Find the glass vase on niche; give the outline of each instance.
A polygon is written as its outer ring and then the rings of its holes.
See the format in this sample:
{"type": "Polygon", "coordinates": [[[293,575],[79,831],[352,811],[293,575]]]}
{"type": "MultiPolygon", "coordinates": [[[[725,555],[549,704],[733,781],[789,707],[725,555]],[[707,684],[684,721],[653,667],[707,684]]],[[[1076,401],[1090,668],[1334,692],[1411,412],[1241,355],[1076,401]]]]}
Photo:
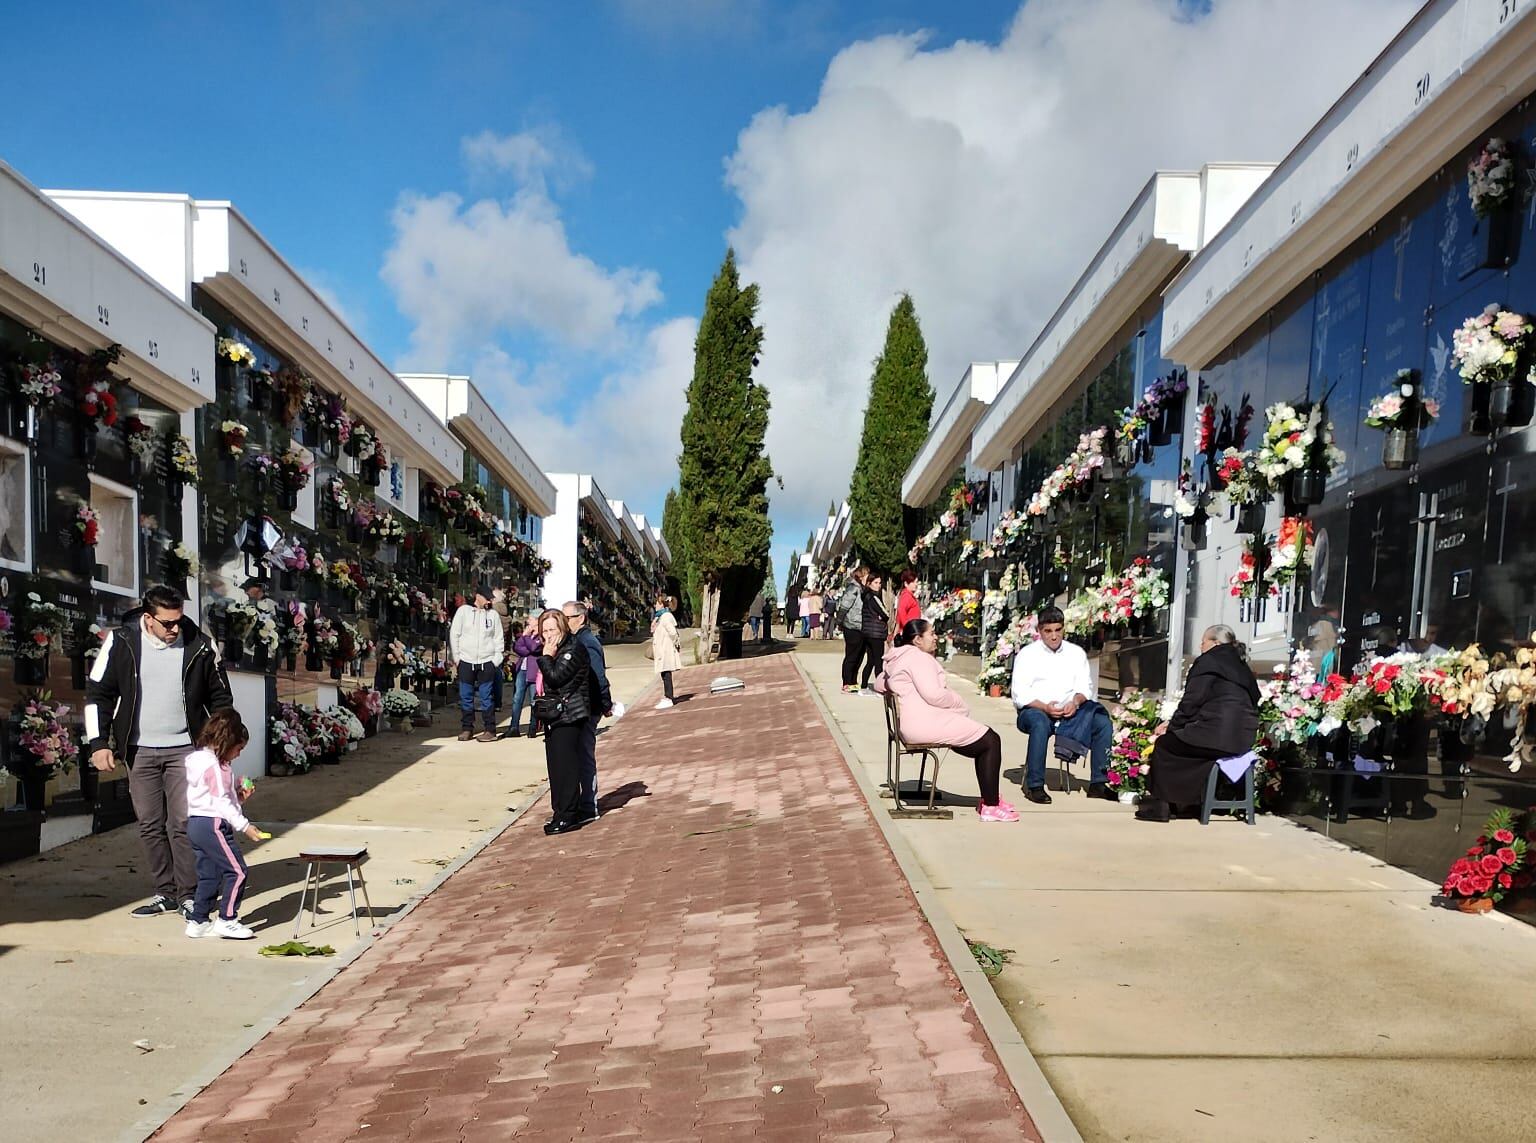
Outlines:
{"type": "Polygon", "coordinates": [[[1206,550],[1208,541],[1208,518],[1203,512],[1183,520],[1180,529],[1180,545],[1184,550],[1193,552],[1206,550]]]}
{"type": "Polygon", "coordinates": [[[286,481],[279,481],[279,504],[282,509],[289,512],[297,511],[299,491],[286,481]]]}
{"type": "Polygon", "coordinates": [[[1390,428],[1384,434],[1382,457],[1384,467],[1389,470],[1401,470],[1409,468],[1418,460],[1418,431],[1405,428],[1390,428]]]}
{"type": "Polygon", "coordinates": [[[1263,533],[1267,506],[1265,502],[1261,501],[1242,505],[1238,508],[1237,517],[1237,531],[1244,534],[1255,535],[1263,533]]]}
{"type": "Polygon", "coordinates": [[[330,663],[330,678],[333,680],[341,680],[343,673],[343,661],[337,660],[330,663]]]}
{"type": "Polygon", "coordinates": [[[1300,506],[1314,505],[1322,501],[1326,492],[1326,476],[1322,470],[1311,468],[1305,468],[1291,472],[1289,484],[1289,496],[1293,503],[1300,506]]]}
{"type": "Polygon", "coordinates": [[[245,657],[243,641],[240,637],[231,636],[224,640],[224,661],[231,666],[241,666],[245,657]]]}
{"type": "Polygon", "coordinates": [[[323,663],[320,655],[315,652],[305,652],[305,670],[317,673],[323,668],[323,663]]]}

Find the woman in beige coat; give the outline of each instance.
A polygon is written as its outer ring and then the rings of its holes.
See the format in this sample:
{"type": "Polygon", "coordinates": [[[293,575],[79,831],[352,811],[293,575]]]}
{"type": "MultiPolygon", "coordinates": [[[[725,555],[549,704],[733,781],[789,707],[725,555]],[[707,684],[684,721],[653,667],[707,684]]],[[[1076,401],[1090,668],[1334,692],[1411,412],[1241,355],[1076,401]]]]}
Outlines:
{"type": "Polygon", "coordinates": [[[656,597],[654,615],[651,629],[654,663],[654,670],[660,675],[665,696],[656,705],[657,710],[669,709],[674,705],[673,672],[682,668],[681,641],[673,611],[677,601],[671,596],[660,594],[656,597]]]}

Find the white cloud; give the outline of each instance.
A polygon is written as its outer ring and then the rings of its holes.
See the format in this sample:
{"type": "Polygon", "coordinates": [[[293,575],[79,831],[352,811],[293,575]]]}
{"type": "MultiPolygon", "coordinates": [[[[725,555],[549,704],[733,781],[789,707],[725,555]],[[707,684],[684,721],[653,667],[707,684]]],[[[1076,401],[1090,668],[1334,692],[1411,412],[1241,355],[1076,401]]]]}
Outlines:
{"type": "Polygon", "coordinates": [[[473,174],[510,173],[519,185],[534,187],[543,192],[547,179],[562,187],[591,178],[592,164],[577,146],[567,141],[557,127],[546,126],[503,136],[487,130],[461,141],[461,151],[473,174]]]}
{"type": "Polygon", "coordinates": [[[471,363],[471,376],[532,456],[545,470],[590,472],[607,495],[624,500],[631,510],[645,512],[658,527],[665,492],[675,484],[686,390],[692,371],[697,321],[690,317],[667,320],[641,335],[625,366],[605,375],[570,416],[553,409],[548,394],[569,384],[559,365],[530,365],[517,361],[496,345],[484,345],[471,363]]]}
{"type": "Polygon", "coordinates": [[[880,350],[890,308],[903,290],[912,292],[930,349],[930,376],[941,403],[970,360],[1015,357],[1022,353],[1153,171],[1220,161],[1279,161],[1416,10],[1419,0],[1225,0],[1197,19],[1170,0],[1029,0],[998,44],[964,42],[929,50],[923,36],[888,36],[850,45],[831,61],[815,105],[803,113],[766,109],[741,133],[726,178],[742,203],[741,220],[731,234],[746,279],[761,284],[766,342],[760,376],[774,400],[768,447],[787,488],[776,497],[777,549],[799,544],[828,501],[846,495],[872,360],[880,350]]]}
{"type": "Polygon", "coordinates": [[[392,214],[396,237],[384,260],[382,276],[393,292],[398,309],[413,322],[410,363],[430,368],[441,367],[465,347],[502,334],[534,334],[569,347],[601,350],[619,340],[620,323],[638,315],[662,299],[655,271],[631,268],[607,269],[571,248],[558,208],[541,186],[525,186],[506,202],[486,197],[466,205],[458,194],[403,194],[392,214]]]}

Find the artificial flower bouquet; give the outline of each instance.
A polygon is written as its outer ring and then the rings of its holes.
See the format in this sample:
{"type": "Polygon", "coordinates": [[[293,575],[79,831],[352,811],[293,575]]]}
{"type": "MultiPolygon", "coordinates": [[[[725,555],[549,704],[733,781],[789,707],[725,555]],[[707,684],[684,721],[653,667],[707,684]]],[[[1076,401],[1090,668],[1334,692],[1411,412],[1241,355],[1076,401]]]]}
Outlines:
{"type": "Polygon", "coordinates": [[[249,433],[248,427],[239,421],[231,420],[226,420],[221,423],[220,430],[224,449],[227,454],[237,458],[242,455],[249,433]]]}
{"type": "Polygon", "coordinates": [[[81,505],[77,510],[75,522],[75,529],[83,547],[95,547],[99,541],[101,521],[99,513],[89,505],[81,505]]]}
{"type": "Polygon", "coordinates": [[[395,689],[384,694],[382,701],[382,709],[385,716],[393,720],[413,718],[420,704],[417,696],[407,691],[395,689]]]}
{"type": "Polygon", "coordinates": [[[183,484],[195,485],[199,483],[199,468],[195,449],[190,438],[181,434],[174,434],[170,441],[170,457],[172,473],[183,484]]]}
{"type": "Polygon", "coordinates": [[[1516,190],[1516,166],[1512,148],[1508,142],[1498,137],[1490,137],[1474,158],[1469,162],[1467,174],[1469,199],[1474,215],[1481,219],[1514,202],[1516,190]]]}
{"type": "Polygon", "coordinates": [[[1467,911],[1488,911],[1510,891],[1527,887],[1531,882],[1531,874],[1524,869],[1529,835],[1520,829],[1511,810],[1502,807],[1493,811],[1475,842],[1462,857],[1453,862],[1442,885],[1442,895],[1467,911]],[[1473,902],[1487,902],[1479,906],[1473,902]]]}
{"type": "Polygon", "coordinates": [[[249,346],[235,338],[221,336],[216,341],[216,354],[218,358],[229,362],[237,367],[254,367],[256,363],[256,358],[253,351],[249,346]]]}
{"type": "Polygon", "coordinates": [[[33,409],[38,408],[52,401],[62,390],[62,376],[52,363],[42,365],[26,364],[21,367],[18,389],[21,396],[33,409]]]}
{"type": "Polygon", "coordinates": [[[285,486],[293,492],[301,491],[308,485],[313,469],[313,456],[309,451],[295,442],[291,442],[275,462],[285,486]]]}
{"type": "Polygon", "coordinates": [[[1453,334],[1452,355],[1460,377],[1466,384],[1491,384],[1512,379],[1516,373],[1521,353],[1533,331],[1533,325],[1525,315],[1501,309],[1497,304],[1490,304],[1479,314],[1467,319],[1453,334]]]}
{"type": "Polygon", "coordinates": [[[29,760],[34,772],[46,776],[72,769],[77,761],[79,749],[67,720],[70,710],[68,705],[53,700],[49,692],[43,691],[24,701],[20,707],[18,741],[21,751],[29,760]]]}
{"type": "Polygon", "coordinates": [[[1439,403],[1429,398],[1416,399],[1413,395],[1416,389],[1413,369],[1398,370],[1396,382],[1391,390],[1375,398],[1368,407],[1364,422],[1368,427],[1384,431],[1402,429],[1418,431],[1427,428],[1439,417],[1439,403]]]}
{"type": "Polygon", "coordinates": [[[152,467],[160,448],[160,442],[153,428],[136,414],[131,414],[124,420],[123,431],[131,455],[143,468],[148,469],[152,467]]]}
{"type": "Polygon", "coordinates": [[[79,411],[87,425],[95,429],[115,426],[118,418],[118,401],[111,389],[110,382],[99,378],[87,384],[80,398],[79,411]]]}
{"type": "Polygon", "coordinates": [[[21,634],[17,637],[14,650],[18,658],[41,659],[49,653],[54,638],[62,632],[68,620],[68,614],[58,605],[44,600],[35,592],[27,592],[20,614],[21,634]]]}

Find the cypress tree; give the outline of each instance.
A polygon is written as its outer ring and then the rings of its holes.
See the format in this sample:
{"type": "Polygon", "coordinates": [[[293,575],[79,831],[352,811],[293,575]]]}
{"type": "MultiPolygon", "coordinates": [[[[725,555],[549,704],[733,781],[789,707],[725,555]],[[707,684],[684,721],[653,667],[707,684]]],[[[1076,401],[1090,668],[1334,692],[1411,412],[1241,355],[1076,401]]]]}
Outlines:
{"type": "MultiPolygon", "coordinates": [[[[751,378],[763,341],[763,329],[755,322],[759,293],[756,284],[741,286],[733,251],[729,250],[708,294],[697,337],[694,375],[689,386],[682,432],[678,509],[692,574],[704,592],[718,591],[718,621],[740,622],[768,572],[771,535],[766,488],[773,471],[764,449],[769,407],[768,394],[751,378]]],[[[707,624],[711,608],[701,605],[701,615],[707,624]]]]}
{"type": "Polygon", "coordinates": [[[900,484],[926,437],[934,396],[926,374],[927,351],[910,295],[903,294],[890,316],[884,349],[874,366],[857,459],[849,496],[853,547],[860,559],[885,572],[905,566],[909,546],[905,534],[900,484]]]}
{"type": "Polygon", "coordinates": [[[681,514],[676,501],[677,489],[670,489],[666,495],[662,515],[661,532],[671,554],[669,589],[679,596],[680,610],[679,621],[690,619],[697,611],[697,577],[693,570],[682,527],[681,514]]]}

